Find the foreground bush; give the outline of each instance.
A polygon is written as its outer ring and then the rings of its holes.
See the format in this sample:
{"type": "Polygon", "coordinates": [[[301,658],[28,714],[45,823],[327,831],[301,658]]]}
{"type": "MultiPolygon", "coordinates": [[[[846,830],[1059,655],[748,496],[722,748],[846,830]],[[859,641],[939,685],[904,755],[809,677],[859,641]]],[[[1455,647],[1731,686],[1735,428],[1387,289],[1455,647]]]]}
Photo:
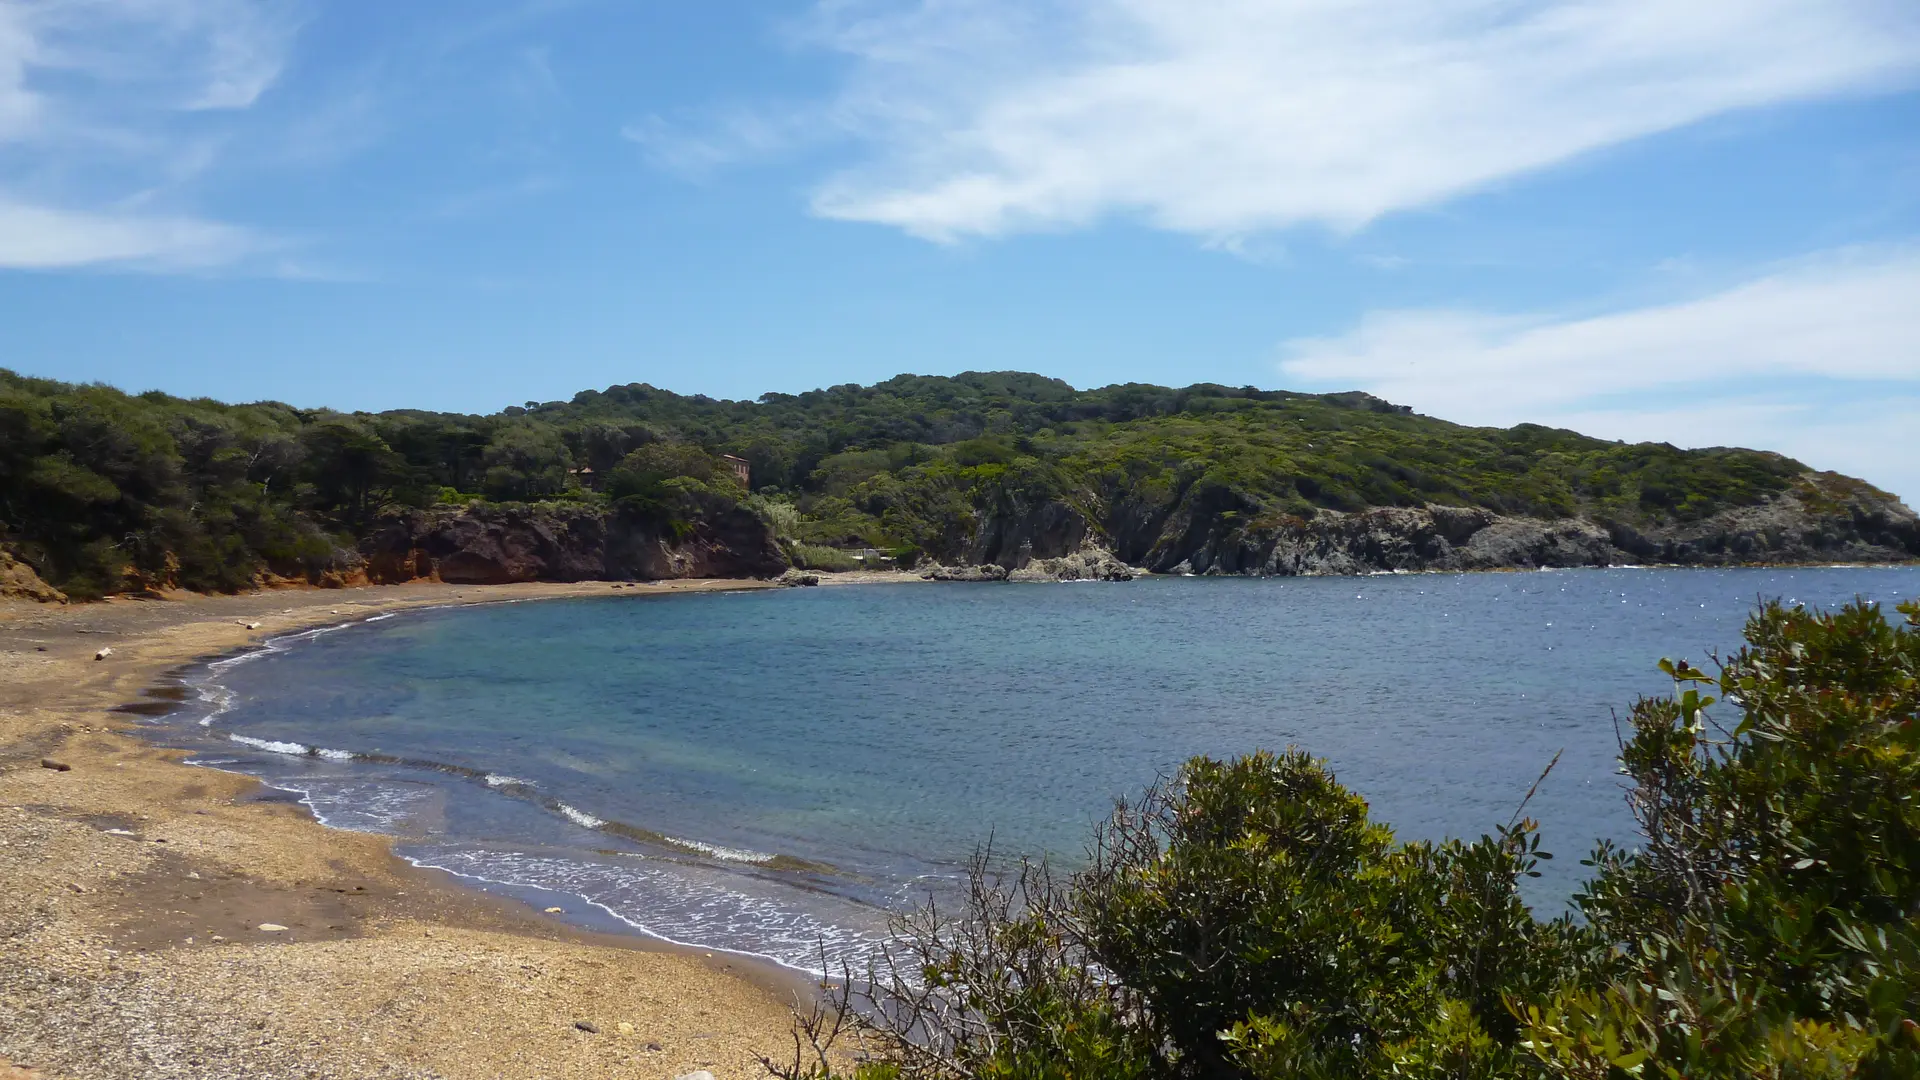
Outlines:
{"type": "Polygon", "coordinates": [[[1602,844],[1577,904],[1585,919],[1536,920],[1516,888],[1544,857],[1534,823],[1519,816],[1476,842],[1401,843],[1316,761],[1299,752],[1188,762],[1177,778],[1118,808],[1092,841],[1087,868],[1064,879],[1032,864],[1000,876],[986,854],[975,861],[966,906],[951,919],[932,907],[903,917],[885,957],[799,1024],[793,1061],[769,1068],[784,1077],[937,1078],[1096,1080],[1135,1078],[1565,1077],[1920,1077],[1920,806],[1920,605],[1902,605],[1906,626],[1893,627],[1872,604],[1821,615],[1771,604],[1746,627],[1747,647],[1713,674],[1663,660],[1675,695],[1635,703],[1621,757],[1642,838],[1634,851],[1602,844]]]}

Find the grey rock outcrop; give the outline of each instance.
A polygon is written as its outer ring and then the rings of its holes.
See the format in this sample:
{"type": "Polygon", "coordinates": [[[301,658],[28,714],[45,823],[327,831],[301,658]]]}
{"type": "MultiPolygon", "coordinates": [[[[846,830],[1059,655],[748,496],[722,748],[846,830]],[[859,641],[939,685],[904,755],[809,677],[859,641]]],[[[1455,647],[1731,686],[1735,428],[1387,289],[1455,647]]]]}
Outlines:
{"type": "Polygon", "coordinates": [[[1024,505],[1002,498],[980,508],[977,530],[947,553],[954,565],[922,573],[939,580],[992,580],[1001,567],[1012,580],[1114,579],[1134,567],[1160,573],[1223,575],[1320,575],[1399,571],[1453,571],[1651,564],[1718,566],[1753,564],[1886,563],[1920,559],[1920,517],[1895,498],[1856,480],[1830,473],[1806,473],[1785,490],[1762,502],[1690,520],[1641,518],[1631,523],[1596,514],[1552,519],[1510,515],[1472,506],[1379,507],[1353,512],[1321,510],[1307,516],[1276,514],[1224,487],[1194,487],[1165,502],[1149,504],[1130,491],[1088,495],[1086,512],[1063,500],[1024,505]]]}
{"type": "Polygon", "coordinates": [[[975,582],[1006,581],[1010,572],[1006,567],[994,564],[963,566],[934,566],[923,568],[919,573],[923,579],[936,581],[975,582]]]}
{"type": "Polygon", "coordinates": [[[1830,474],[1812,474],[1803,483],[1762,504],[1731,509],[1693,521],[1640,527],[1594,518],[1544,519],[1501,515],[1479,508],[1431,505],[1420,508],[1376,508],[1355,513],[1323,511],[1311,518],[1291,518],[1234,528],[1193,529],[1194,547],[1162,546],[1147,564],[1170,573],[1284,575],[1350,574],[1383,571],[1447,571],[1653,564],[1721,566],[1761,563],[1863,563],[1908,561],[1920,556],[1920,518],[1902,504],[1853,481],[1830,474]]]}
{"type": "Polygon", "coordinates": [[[1030,582],[1096,581],[1131,581],[1141,572],[1098,546],[1088,545],[1066,556],[1030,560],[1025,566],[1009,571],[1006,580],[1030,582]]]}

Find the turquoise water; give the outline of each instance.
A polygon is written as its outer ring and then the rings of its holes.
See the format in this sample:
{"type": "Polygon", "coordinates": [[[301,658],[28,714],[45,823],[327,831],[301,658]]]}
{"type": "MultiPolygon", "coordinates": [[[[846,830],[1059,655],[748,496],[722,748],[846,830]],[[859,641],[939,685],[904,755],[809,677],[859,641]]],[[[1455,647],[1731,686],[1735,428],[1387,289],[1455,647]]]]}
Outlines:
{"type": "Polygon", "coordinates": [[[861,950],[881,928],[885,909],[948,886],[974,846],[991,836],[998,851],[1076,860],[1089,828],[1119,794],[1135,791],[1189,756],[1299,745],[1322,757],[1405,837],[1477,836],[1506,820],[1556,751],[1564,757],[1530,806],[1556,858],[1530,894],[1538,909],[1558,911],[1595,839],[1632,837],[1615,768],[1614,713],[1666,685],[1653,666],[1663,654],[1698,661],[1738,647],[1740,626],[1760,596],[1831,607],[1859,595],[1887,602],[1920,595],[1920,569],[1600,570],[1511,574],[1298,579],[1148,579],[1126,584],[875,586],[665,597],[623,596],[409,613],[293,639],[208,669],[203,693],[218,708],[177,725],[207,763],[250,771],[302,796],[330,824],[399,835],[403,855],[549,903],[584,897],[605,917],[675,940],[763,954],[796,966],[861,950]]]}

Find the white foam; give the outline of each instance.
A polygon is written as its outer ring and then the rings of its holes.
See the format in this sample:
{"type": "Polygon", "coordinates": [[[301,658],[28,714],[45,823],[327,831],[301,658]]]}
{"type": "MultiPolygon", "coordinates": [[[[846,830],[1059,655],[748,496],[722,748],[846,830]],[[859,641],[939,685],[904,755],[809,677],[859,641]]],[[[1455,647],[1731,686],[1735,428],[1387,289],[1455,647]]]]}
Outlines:
{"type": "Polygon", "coordinates": [[[301,743],[260,739],[248,736],[229,733],[229,739],[234,742],[272,753],[296,756],[306,756],[312,752],[310,748],[301,743]]]}
{"type": "Polygon", "coordinates": [[[313,756],[336,761],[351,761],[359,756],[351,751],[323,748],[315,748],[296,742],[261,739],[229,732],[230,741],[268,752],[291,756],[313,756]]]}
{"type": "Polygon", "coordinates": [[[575,823],[589,829],[597,829],[606,824],[604,820],[561,802],[557,807],[562,814],[575,823]]]}
{"type": "Polygon", "coordinates": [[[836,968],[844,961],[857,968],[879,945],[879,936],[790,904],[783,895],[747,891],[751,884],[723,876],[726,871],[701,871],[668,863],[622,864],[618,866],[509,851],[483,851],[450,847],[401,856],[417,867],[436,869],[480,883],[536,890],[583,901],[642,934],[673,944],[760,958],[816,977],[836,968]]]}
{"type": "Polygon", "coordinates": [[[491,787],[520,786],[529,787],[533,786],[530,782],[508,775],[490,773],[485,776],[485,783],[491,787]]]}
{"type": "Polygon", "coordinates": [[[210,704],[210,710],[199,722],[199,726],[210,726],[216,718],[233,708],[237,696],[228,688],[215,683],[208,683],[198,687],[198,696],[202,702],[210,704]]]}
{"type": "Polygon", "coordinates": [[[667,837],[666,839],[672,844],[701,852],[721,860],[756,864],[770,862],[775,856],[750,850],[729,848],[701,841],[667,837]]]}
{"type": "Polygon", "coordinates": [[[391,613],[391,612],[370,617],[363,621],[366,623],[371,623],[385,620],[393,618],[398,613],[391,613]]]}

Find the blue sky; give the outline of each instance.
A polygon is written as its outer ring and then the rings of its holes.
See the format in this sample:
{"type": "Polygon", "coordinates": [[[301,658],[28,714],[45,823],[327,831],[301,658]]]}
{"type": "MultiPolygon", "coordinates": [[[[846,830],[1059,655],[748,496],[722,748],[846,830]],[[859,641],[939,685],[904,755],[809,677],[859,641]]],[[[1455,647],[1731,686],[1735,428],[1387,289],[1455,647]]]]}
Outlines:
{"type": "Polygon", "coordinates": [[[1086,387],[1124,380],[1366,390],[1461,423],[1555,423],[1607,437],[1770,447],[1920,500],[1920,7],[1907,0],[876,0],[501,0],[0,0],[0,366],[65,379],[306,406],[484,410],[632,380],[728,398],[961,369],[1034,369],[1086,387]]]}

